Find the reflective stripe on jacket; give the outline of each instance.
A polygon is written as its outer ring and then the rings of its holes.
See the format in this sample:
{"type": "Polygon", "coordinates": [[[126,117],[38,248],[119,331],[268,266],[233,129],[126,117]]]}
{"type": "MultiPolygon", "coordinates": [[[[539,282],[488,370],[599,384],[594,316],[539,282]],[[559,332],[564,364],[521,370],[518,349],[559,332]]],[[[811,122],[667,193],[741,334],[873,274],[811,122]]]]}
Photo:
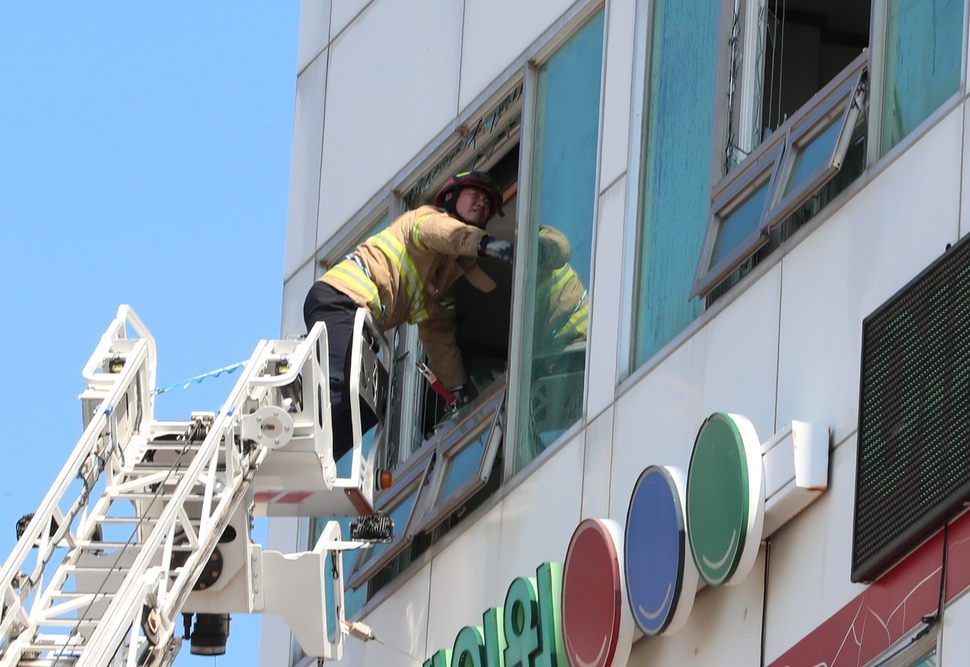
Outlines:
{"type": "Polygon", "coordinates": [[[468,383],[455,338],[453,286],[463,274],[475,287],[483,291],[491,291],[496,285],[476,264],[478,249],[485,231],[456,220],[440,209],[430,206],[423,206],[401,216],[386,229],[360,244],[348,259],[341,261],[319,279],[351,297],[359,306],[368,308],[385,330],[407,322],[416,323],[433,371],[448,388],[468,383]]]}

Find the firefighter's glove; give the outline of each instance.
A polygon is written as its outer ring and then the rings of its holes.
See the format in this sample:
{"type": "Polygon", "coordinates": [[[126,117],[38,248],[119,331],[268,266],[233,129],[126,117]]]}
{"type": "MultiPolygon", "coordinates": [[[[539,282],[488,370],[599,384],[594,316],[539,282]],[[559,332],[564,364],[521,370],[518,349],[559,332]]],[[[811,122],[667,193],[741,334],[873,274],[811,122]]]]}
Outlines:
{"type": "Polygon", "coordinates": [[[491,257],[500,259],[510,263],[512,262],[514,253],[514,245],[506,240],[498,239],[489,235],[484,235],[480,243],[478,253],[482,257],[491,257]]]}
{"type": "Polygon", "coordinates": [[[449,389],[449,390],[455,398],[455,403],[450,407],[456,409],[467,404],[472,400],[466,386],[462,385],[449,389]]]}

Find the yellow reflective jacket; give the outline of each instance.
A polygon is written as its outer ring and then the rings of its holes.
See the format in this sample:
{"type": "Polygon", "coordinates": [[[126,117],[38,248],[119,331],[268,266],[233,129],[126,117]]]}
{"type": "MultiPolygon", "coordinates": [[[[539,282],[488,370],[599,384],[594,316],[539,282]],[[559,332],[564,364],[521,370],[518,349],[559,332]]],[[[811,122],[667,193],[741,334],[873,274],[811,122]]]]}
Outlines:
{"type": "Polygon", "coordinates": [[[588,317],[588,293],[580,278],[569,263],[571,249],[567,238],[558,229],[542,224],[539,231],[538,268],[538,283],[536,295],[535,338],[535,354],[539,355],[561,350],[571,344],[586,340],[588,317]]]}
{"type": "Polygon", "coordinates": [[[454,284],[463,275],[481,291],[491,291],[496,285],[477,265],[476,259],[484,231],[456,220],[439,208],[423,206],[399,217],[385,230],[369,238],[357,247],[352,254],[326,272],[319,280],[346,294],[361,307],[367,308],[386,331],[405,322],[416,323],[433,371],[448,388],[466,384],[467,379],[455,338],[454,307],[454,284]]]}

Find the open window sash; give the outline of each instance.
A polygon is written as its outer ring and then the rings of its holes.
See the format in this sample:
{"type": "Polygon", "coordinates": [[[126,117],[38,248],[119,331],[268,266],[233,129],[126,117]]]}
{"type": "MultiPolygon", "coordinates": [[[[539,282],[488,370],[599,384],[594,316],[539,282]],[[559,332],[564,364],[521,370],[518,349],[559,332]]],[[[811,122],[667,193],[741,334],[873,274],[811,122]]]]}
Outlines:
{"type": "Polygon", "coordinates": [[[785,220],[839,171],[857,126],[866,120],[868,51],[866,50],[769,137],[740,165],[713,187],[709,221],[690,297],[706,296],[768,241],[770,230],[785,220]]]}
{"type": "Polygon", "coordinates": [[[416,505],[422,511],[414,532],[429,531],[438,525],[487,484],[504,435],[507,376],[494,383],[467,408],[462,411],[463,416],[450,428],[441,430],[427,443],[435,446],[435,463],[430,467],[427,482],[423,484],[416,505]]]}
{"type": "Polygon", "coordinates": [[[391,541],[386,543],[378,543],[359,551],[353,565],[352,572],[347,582],[347,588],[356,589],[365,583],[407,547],[416,532],[414,528],[416,514],[415,510],[421,489],[430,473],[430,462],[434,460],[435,448],[427,443],[396,472],[392,487],[382,492],[375,500],[375,510],[389,515],[394,520],[394,535],[391,541]]]}
{"type": "Polygon", "coordinates": [[[766,215],[765,225],[770,228],[780,223],[790,215],[839,171],[857,126],[865,120],[867,52],[863,52],[807,105],[804,114],[800,113],[792,118],[786,147],[770,208],[766,215]]]}
{"type": "Polygon", "coordinates": [[[768,241],[764,223],[777,166],[781,160],[786,139],[782,132],[776,132],[758,147],[747,159],[716,186],[712,198],[711,212],[690,298],[708,293],[729,275],[739,264],[768,241]]]}

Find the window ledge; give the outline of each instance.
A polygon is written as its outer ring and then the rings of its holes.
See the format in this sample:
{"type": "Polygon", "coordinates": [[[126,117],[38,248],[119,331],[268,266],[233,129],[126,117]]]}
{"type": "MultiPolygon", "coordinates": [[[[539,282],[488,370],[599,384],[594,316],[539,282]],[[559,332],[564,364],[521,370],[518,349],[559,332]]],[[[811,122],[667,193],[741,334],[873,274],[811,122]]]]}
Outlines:
{"type": "Polygon", "coordinates": [[[799,229],[780,247],[762,261],[725,294],[719,298],[686,328],[646,362],[631,373],[618,386],[614,401],[618,400],[689,340],[736,300],[752,285],[779,263],[809,235],[843,207],[847,201],[856,195],[878,174],[872,169],[868,169],[815,216],[799,229]]]}
{"type": "Polygon", "coordinates": [[[456,540],[503,501],[538,469],[575,439],[584,430],[586,423],[585,419],[581,419],[568,430],[487,499],[456,526],[448,531],[441,539],[412,561],[405,570],[385,585],[352,616],[347,621],[359,620],[376,610],[387,599],[395,594],[420,571],[430,563],[456,540]]]}
{"type": "Polygon", "coordinates": [[[961,86],[960,90],[944,103],[909,134],[901,140],[898,144],[868,167],[866,171],[859,180],[871,180],[880,174],[954,111],[962,107],[970,98],[961,86]]]}

